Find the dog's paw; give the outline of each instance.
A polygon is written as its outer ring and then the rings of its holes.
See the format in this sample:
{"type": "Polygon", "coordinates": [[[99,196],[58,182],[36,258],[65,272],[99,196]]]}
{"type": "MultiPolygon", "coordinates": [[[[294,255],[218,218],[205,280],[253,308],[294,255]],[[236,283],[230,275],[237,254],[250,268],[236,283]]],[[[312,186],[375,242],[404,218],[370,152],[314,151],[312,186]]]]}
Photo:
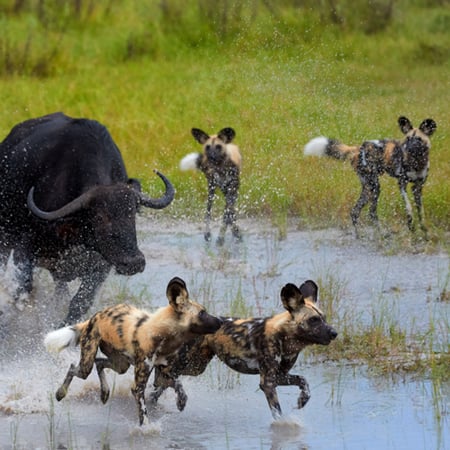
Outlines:
{"type": "Polygon", "coordinates": [[[179,393],[177,397],[177,407],[180,412],[183,411],[186,405],[188,397],[187,396],[183,391],[183,393],[179,393]]]}
{"type": "Polygon", "coordinates": [[[66,388],[62,387],[60,387],[57,391],[55,395],[57,401],[60,401],[66,396],[67,392],[66,388]]]}
{"type": "Polygon", "coordinates": [[[306,405],[310,398],[310,394],[308,392],[304,391],[302,391],[298,399],[298,408],[300,409],[304,407],[306,405]]]}
{"type": "Polygon", "coordinates": [[[108,389],[102,389],[100,395],[101,400],[104,405],[106,403],[108,399],[110,394],[110,390],[108,389]]]}

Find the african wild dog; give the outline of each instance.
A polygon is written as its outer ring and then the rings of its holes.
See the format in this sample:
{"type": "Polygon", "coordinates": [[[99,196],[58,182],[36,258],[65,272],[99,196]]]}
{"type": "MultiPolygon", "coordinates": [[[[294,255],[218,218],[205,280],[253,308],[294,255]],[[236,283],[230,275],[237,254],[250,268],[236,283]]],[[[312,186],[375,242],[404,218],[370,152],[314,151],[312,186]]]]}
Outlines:
{"type": "Polygon", "coordinates": [[[240,181],[241,155],[238,146],[231,143],[235,136],[235,131],[231,128],[224,128],[216,135],[211,136],[199,129],[193,128],[191,132],[196,141],[203,145],[203,153],[191,153],[185,156],[180,163],[181,170],[197,169],[202,171],[207,179],[208,187],[208,193],[205,217],[205,231],[204,235],[206,242],[211,240],[210,222],[211,220],[211,211],[216,189],[219,188],[222,192],[225,198],[225,205],[223,217],[223,221],[217,241],[218,246],[223,244],[227,227],[230,226],[234,238],[239,241],[242,237],[240,230],[236,223],[236,215],[235,204],[237,200],[240,181]]]}
{"type": "Polygon", "coordinates": [[[154,389],[149,399],[154,406],[165,389],[172,387],[177,392],[177,404],[179,411],[183,410],[187,401],[187,397],[182,385],[178,379],[179,375],[200,375],[215,355],[229,367],[240,373],[260,375],[260,387],[264,392],[274,419],[278,419],[282,414],[276,390],[276,386],[299,386],[298,408],[302,408],[311,397],[307,381],[304,377],[288,373],[296,362],[299,353],[307,346],[314,344],[327,345],[337,337],[337,333],[326,321],[324,315],[316,305],[318,289],[314,281],[308,280],[298,288],[293,284],[286,284],[281,291],[281,299],[286,311],[271,317],[242,319],[230,318],[223,318],[223,324],[217,332],[196,338],[184,345],[168,359],[168,365],[155,367],[154,389]]]}
{"type": "Polygon", "coordinates": [[[168,306],[162,307],[153,313],[138,309],[130,305],[122,304],[110,307],[98,312],[90,319],[82,323],[60,329],[47,334],[44,343],[48,351],[59,351],[71,345],[75,346],[79,344],[81,348],[81,356],[78,366],[72,364],[63,383],[56,393],[56,399],[60,402],[66,395],[70,384],[74,376],[84,379],[90,374],[95,363],[101,386],[101,399],[104,404],[108,399],[110,391],[105,377],[104,368],[112,369],[120,374],[125,373],[132,364],[135,368],[135,380],[132,392],[138,406],[139,422],[141,426],[147,417],[144,394],[147,382],[154,365],[165,364],[165,358],[176,351],[187,341],[198,335],[215,332],[221,326],[222,320],[208,314],[202,306],[189,299],[189,295],[184,281],[176,277],[169,282],[167,289],[168,306]],[[99,348],[107,358],[96,356],[99,348]]]}
{"type": "Polygon", "coordinates": [[[351,211],[351,217],[355,230],[362,209],[369,201],[371,202],[369,216],[374,223],[378,223],[377,210],[377,205],[380,192],[379,178],[384,172],[397,179],[401,194],[406,207],[407,221],[410,230],[414,231],[412,212],[406,189],[409,182],[412,182],[412,190],[418,214],[418,218],[421,229],[426,233],[426,228],[423,221],[422,189],[427,177],[429,166],[429,151],[431,147],[430,138],[437,126],[433,119],[425,119],[418,128],[414,128],[409,119],[403,116],[398,119],[399,128],[405,135],[403,140],[386,139],[365,141],[361,146],[354,146],[346,145],[325,137],[317,137],[308,142],[303,150],[305,155],[328,156],[338,159],[349,160],[359,177],[362,186],[362,190],[359,198],[351,211]]]}

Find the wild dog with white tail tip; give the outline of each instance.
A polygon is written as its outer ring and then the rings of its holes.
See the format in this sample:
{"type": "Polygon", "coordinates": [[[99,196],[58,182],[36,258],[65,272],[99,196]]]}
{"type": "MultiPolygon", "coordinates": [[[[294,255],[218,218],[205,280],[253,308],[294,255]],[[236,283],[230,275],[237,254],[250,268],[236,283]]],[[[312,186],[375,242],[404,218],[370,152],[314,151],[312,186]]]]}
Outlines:
{"type": "Polygon", "coordinates": [[[217,244],[221,246],[224,242],[227,226],[231,227],[233,237],[238,241],[242,239],[241,231],[236,223],[236,212],[235,205],[237,200],[240,183],[241,157],[239,149],[235,144],[231,143],[235,136],[235,131],[231,128],[224,128],[216,135],[211,136],[199,129],[193,128],[191,132],[196,141],[203,145],[203,153],[190,153],[183,158],[180,163],[181,170],[197,169],[203,172],[207,180],[208,186],[208,193],[205,217],[205,231],[204,235],[206,242],[211,240],[210,222],[211,220],[211,212],[216,189],[219,188],[225,197],[225,206],[222,224],[219,235],[217,239],[217,244]]]}
{"type": "Polygon", "coordinates": [[[290,283],[285,285],[281,291],[281,300],[286,311],[270,317],[241,319],[231,318],[223,318],[223,324],[217,332],[196,338],[186,343],[168,359],[168,364],[155,367],[154,389],[149,399],[154,406],[164,390],[171,386],[177,394],[177,404],[179,411],[183,410],[187,401],[187,396],[178,377],[182,375],[200,375],[215,355],[228,366],[238,372],[245,374],[260,374],[260,387],[265,395],[274,419],[280,418],[282,413],[276,390],[277,386],[298,386],[300,393],[297,403],[299,409],[306,405],[310,397],[309,384],[303,376],[289,374],[296,361],[300,352],[306,347],[314,344],[327,345],[337,337],[337,332],[327,323],[324,315],[316,304],[318,292],[318,287],[312,280],[308,280],[298,287],[290,283]]]}
{"type": "Polygon", "coordinates": [[[325,137],[315,138],[308,142],[304,148],[304,155],[326,156],[350,161],[360,180],[362,189],[359,199],[351,210],[351,217],[355,230],[361,212],[365,205],[370,202],[369,216],[374,223],[378,223],[377,207],[380,190],[379,177],[385,172],[398,180],[399,189],[405,204],[409,230],[414,231],[412,209],[406,190],[408,183],[412,183],[412,191],[418,215],[419,225],[426,235],[426,228],[423,221],[422,189],[427,177],[429,166],[429,153],[431,146],[430,137],[438,126],[433,119],[426,119],[415,129],[409,119],[403,116],[398,119],[399,127],[405,136],[403,140],[386,139],[366,141],[360,146],[347,145],[325,137]]]}
{"type": "Polygon", "coordinates": [[[175,352],[186,342],[196,336],[215,332],[223,321],[207,313],[203,307],[190,299],[185,283],[182,279],[175,277],[167,285],[167,297],[170,304],[151,313],[127,304],[122,304],[110,307],[98,312],[87,321],[51,332],[45,337],[44,344],[48,351],[58,352],[71,345],[82,347],[79,365],[71,365],[63,383],[56,393],[56,398],[59,402],[66,396],[70,383],[75,376],[85,380],[90,374],[95,363],[101,386],[101,399],[104,404],[108,400],[110,392],[103,369],[111,369],[120,374],[125,373],[132,364],[135,368],[135,378],[132,392],[138,406],[139,424],[142,425],[147,416],[144,393],[147,382],[154,365],[164,365],[168,356],[175,352]],[[97,357],[98,348],[106,357],[97,357]]]}

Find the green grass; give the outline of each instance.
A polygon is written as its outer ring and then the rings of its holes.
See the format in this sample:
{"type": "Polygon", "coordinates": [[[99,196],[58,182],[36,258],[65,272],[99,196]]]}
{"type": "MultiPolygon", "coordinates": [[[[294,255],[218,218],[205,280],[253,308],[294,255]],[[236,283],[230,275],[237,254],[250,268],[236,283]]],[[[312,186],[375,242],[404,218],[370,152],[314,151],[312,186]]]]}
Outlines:
{"type": "MultiPolygon", "coordinates": [[[[299,216],[307,227],[350,226],[349,212],[359,193],[359,182],[349,166],[336,161],[302,157],[303,146],[310,138],[320,135],[338,138],[346,143],[358,143],[367,138],[402,137],[396,123],[399,115],[407,115],[415,125],[431,116],[439,126],[432,139],[431,170],[424,191],[425,214],[432,238],[441,239],[450,229],[448,97],[450,82],[450,9],[449,5],[428,7],[419,2],[398,1],[388,26],[378,33],[367,34],[367,27],[358,27],[347,20],[343,26],[328,24],[320,15],[323,11],[295,9],[288,0],[280,3],[273,15],[256,0],[246,2],[238,18],[228,11],[229,22],[200,20],[197,2],[161,1],[169,7],[164,15],[157,2],[146,5],[135,2],[100,2],[90,13],[83,1],[82,19],[75,19],[69,9],[61,17],[48,8],[46,21],[38,20],[32,1],[22,14],[3,13],[0,53],[0,87],[3,94],[0,115],[0,135],[5,136],[13,125],[26,119],[59,110],[71,115],[95,118],[107,126],[123,153],[130,176],[140,177],[151,194],[159,194],[161,186],[151,169],[157,168],[168,175],[177,188],[176,202],[162,213],[177,217],[202,217],[206,195],[206,184],[202,174],[179,172],[179,161],[186,153],[200,149],[191,136],[189,129],[195,126],[212,133],[225,126],[234,126],[243,156],[243,166],[239,210],[242,216],[269,216],[282,227],[287,216],[299,216]],[[255,16],[250,12],[257,3],[259,7],[255,16]]],[[[404,210],[395,180],[384,177],[379,207],[380,220],[396,232],[405,224],[404,210]]]]}

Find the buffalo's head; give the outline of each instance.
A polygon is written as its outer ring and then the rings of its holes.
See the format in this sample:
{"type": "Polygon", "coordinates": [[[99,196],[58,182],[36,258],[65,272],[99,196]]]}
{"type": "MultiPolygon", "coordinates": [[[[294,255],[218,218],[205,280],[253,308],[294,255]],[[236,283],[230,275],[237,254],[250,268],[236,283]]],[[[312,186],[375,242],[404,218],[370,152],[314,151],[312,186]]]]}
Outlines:
{"type": "Polygon", "coordinates": [[[143,271],[145,267],[145,260],[144,256],[137,246],[136,229],[136,214],[139,206],[161,209],[169,205],[174,197],[174,188],[168,179],[160,173],[156,172],[165,184],[166,190],[163,196],[155,199],[147,196],[140,192],[140,184],[134,180],[129,180],[128,184],[120,183],[109,185],[96,185],[64,206],[54,211],[42,211],[34,202],[34,186],[29,190],[27,201],[28,207],[32,213],[41,219],[48,221],[72,218],[76,215],[82,220],[79,244],[84,244],[101,254],[106,261],[115,267],[119,274],[130,275],[143,271]]]}

